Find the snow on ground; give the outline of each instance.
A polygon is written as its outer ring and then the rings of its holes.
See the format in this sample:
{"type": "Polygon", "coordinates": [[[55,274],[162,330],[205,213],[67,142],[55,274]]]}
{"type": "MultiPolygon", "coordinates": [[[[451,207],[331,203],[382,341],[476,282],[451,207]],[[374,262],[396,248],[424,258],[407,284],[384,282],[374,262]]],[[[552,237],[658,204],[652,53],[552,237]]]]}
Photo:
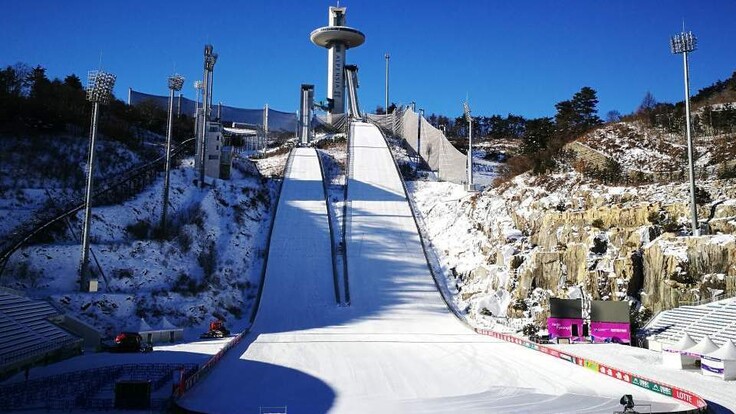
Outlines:
{"type": "Polygon", "coordinates": [[[257,411],[262,407],[282,407],[297,412],[610,412],[621,408],[617,401],[622,394],[632,393],[639,402],[652,402],[654,410],[667,411],[687,408],[679,403],[518,346],[474,333],[453,316],[442,301],[429,273],[411,212],[390,154],[375,126],[354,123],[352,175],[348,183],[347,250],[351,307],[336,306],[329,250],[329,231],[316,158],[304,152],[295,161],[292,175],[285,180],[273,235],[263,299],[252,333],[226,356],[210,375],[181,400],[185,408],[210,412],[257,411]]]}
{"type": "Polygon", "coordinates": [[[275,185],[254,175],[244,166],[234,169],[232,180],[216,180],[214,185],[201,190],[192,184],[196,176],[192,159],[187,159],[180,168],[172,170],[169,215],[171,220],[168,238],[156,237],[161,211],[162,177],[133,199],[121,205],[93,208],[91,235],[91,269],[100,275],[100,294],[78,293],[77,272],[81,248],[78,243],[82,218],[82,211],[69,224],[73,236],[67,235],[67,242],[27,246],[12,256],[4,275],[6,286],[21,290],[27,289],[36,297],[50,296],[53,302],[64,310],[103,330],[108,335],[136,325],[141,316],[152,326],[160,324],[164,316],[177,326],[192,327],[192,335],[203,330],[213,315],[224,317],[232,326],[239,319],[248,315],[259,282],[272,201],[275,197],[275,185]]]}
{"type": "Polygon", "coordinates": [[[280,147],[276,150],[272,150],[268,152],[268,156],[264,158],[259,158],[254,160],[261,175],[270,178],[282,176],[284,167],[289,154],[288,148],[280,147]]]}
{"type": "MultiPolygon", "coordinates": [[[[0,223],[0,236],[5,236],[17,230],[37,214],[71,200],[81,199],[84,184],[88,142],[88,138],[61,135],[52,137],[44,136],[20,138],[2,137],[3,150],[0,154],[0,215],[3,219],[0,223]],[[43,168],[33,168],[42,164],[43,168]]],[[[115,176],[158,155],[160,148],[147,147],[141,150],[134,151],[117,142],[100,137],[97,143],[95,179],[98,184],[104,180],[115,176]]]]}

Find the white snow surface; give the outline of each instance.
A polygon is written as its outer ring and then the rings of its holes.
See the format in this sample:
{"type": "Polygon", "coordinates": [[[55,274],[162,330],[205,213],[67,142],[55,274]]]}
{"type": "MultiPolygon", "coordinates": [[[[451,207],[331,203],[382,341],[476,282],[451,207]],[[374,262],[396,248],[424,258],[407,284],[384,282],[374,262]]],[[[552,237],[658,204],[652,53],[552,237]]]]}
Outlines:
{"type": "Polygon", "coordinates": [[[638,403],[651,403],[654,412],[689,408],[675,401],[516,345],[476,334],[450,314],[432,280],[406,196],[389,151],[378,130],[369,124],[352,124],[346,243],[351,307],[336,306],[329,245],[328,219],[316,155],[312,149],[295,149],[292,167],[287,169],[273,232],[262,300],[252,331],[239,345],[232,349],[209,375],[180,401],[184,408],[205,412],[259,412],[259,407],[288,407],[289,412],[373,413],[378,412],[502,412],[507,413],[612,412],[620,408],[618,401],[622,394],[632,394],[638,403]]]}

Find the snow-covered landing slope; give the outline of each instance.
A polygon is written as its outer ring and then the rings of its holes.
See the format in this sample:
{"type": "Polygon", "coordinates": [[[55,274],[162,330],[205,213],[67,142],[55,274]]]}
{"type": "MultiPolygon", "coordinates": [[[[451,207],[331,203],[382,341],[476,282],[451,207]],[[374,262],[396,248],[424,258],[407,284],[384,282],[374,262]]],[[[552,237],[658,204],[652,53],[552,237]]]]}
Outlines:
{"type": "Polygon", "coordinates": [[[319,168],[308,149],[300,150],[284,182],[274,230],[262,303],[251,335],[237,348],[232,350],[204,382],[193,389],[180,404],[186,408],[206,412],[259,412],[260,407],[288,407],[288,411],[313,413],[438,412],[503,412],[507,413],[612,412],[620,407],[618,400],[622,394],[633,394],[637,403],[652,402],[653,412],[686,408],[673,401],[539,353],[474,333],[452,316],[434,287],[401,182],[383,138],[374,126],[359,123],[352,126],[346,243],[351,307],[336,307],[332,280],[327,213],[316,206],[323,192],[311,178],[319,168]],[[296,168],[300,159],[306,162],[303,170],[296,168]]]}

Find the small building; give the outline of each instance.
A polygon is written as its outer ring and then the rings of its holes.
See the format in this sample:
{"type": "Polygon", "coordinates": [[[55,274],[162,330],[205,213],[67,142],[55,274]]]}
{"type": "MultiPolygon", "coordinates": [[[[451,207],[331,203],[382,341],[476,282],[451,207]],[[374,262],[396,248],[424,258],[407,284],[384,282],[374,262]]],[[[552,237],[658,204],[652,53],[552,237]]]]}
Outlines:
{"type": "Polygon", "coordinates": [[[590,334],[593,342],[609,342],[631,344],[631,332],[630,309],[628,302],[622,301],[608,301],[594,300],[591,303],[590,320],[590,334]]]}
{"type": "MultiPolygon", "coordinates": [[[[230,174],[232,159],[232,148],[226,145],[223,135],[222,125],[218,122],[206,122],[204,154],[204,167],[205,181],[211,183],[213,179],[227,179],[230,174]]],[[[195,151],[195,167],[199,172],[201,160],[200,154],[202,133],[200,129],[197,134],[197,145],[195,151]]]]}
{"type": "Polygon", "coordinates": [[[732,380],[736,379],[736,346],[732,340],[728,340],[717,350],[703,356],[701,362],[701,371],[703,375],[719,377],[724,380],[732,380]]]}
{"type": "Polygon", "coordinates": [[[686,366],[695,366],[695,358],[692,357],[682,352],[686,349],[694,347],[696,343],[686,331],[679,341],[672,345],[663,347],[662,352],[662,364],[666,367],[676,369],[681,369],[686,366]]]}
{"type": "Polygon", "coordinates": [[[566,343],[580,341],[584,340],[587,335],[587,326],[584,322],[582,316],[582,302],[578,299],[566,299],[550,298],[550,316],[547,321],[547,328],[551,339],[559,343],[566,343]]]}
{"type": "Polygon", "coordinates": [[[150,326],[142,317],[133,331],[134,331],[139,333],[144,341],[150,344],[173,343],[183,339],[183,328],[179,328],[175,326],[164,317],[160,323],[155,328],[150,326]]]}
{"type": "Polygon", "coordinates": [[[702,356],[708,354],[717,350],[718,346],[712,341],[710,337],[706,335],[694,346],[685,349],[681,351],[683,353],[697,360],[701,360],[702,356]]]}

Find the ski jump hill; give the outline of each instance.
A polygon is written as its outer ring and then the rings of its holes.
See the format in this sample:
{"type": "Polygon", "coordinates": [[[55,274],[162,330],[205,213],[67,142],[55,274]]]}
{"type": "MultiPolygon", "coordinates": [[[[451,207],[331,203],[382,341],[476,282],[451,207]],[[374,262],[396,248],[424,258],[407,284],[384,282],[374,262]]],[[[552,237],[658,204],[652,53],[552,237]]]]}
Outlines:
{"type": "Polygon", "coordinates": [[[294,413],[376,413],[380,412],[425,413],[529,413],[596,413],[620,411],[619,398],[624,394],[633,394],[637,404],[651,404],[651,412],[686,411],[693,407],[555,358],[495,338],[477,334],[451,313],[433,281],[403,184],[383,136],[374,125],[358,122],[351,124],[345,236],[347,284],[333,274],[330,225],[318,155],[313,148],[294,148],[287,166],[275,219],[260,306],[250,332],[230,351],[208,375],[178,401],[181,408],[195,412],[222,413],[269,413],[267,406],[294,413]]]}

